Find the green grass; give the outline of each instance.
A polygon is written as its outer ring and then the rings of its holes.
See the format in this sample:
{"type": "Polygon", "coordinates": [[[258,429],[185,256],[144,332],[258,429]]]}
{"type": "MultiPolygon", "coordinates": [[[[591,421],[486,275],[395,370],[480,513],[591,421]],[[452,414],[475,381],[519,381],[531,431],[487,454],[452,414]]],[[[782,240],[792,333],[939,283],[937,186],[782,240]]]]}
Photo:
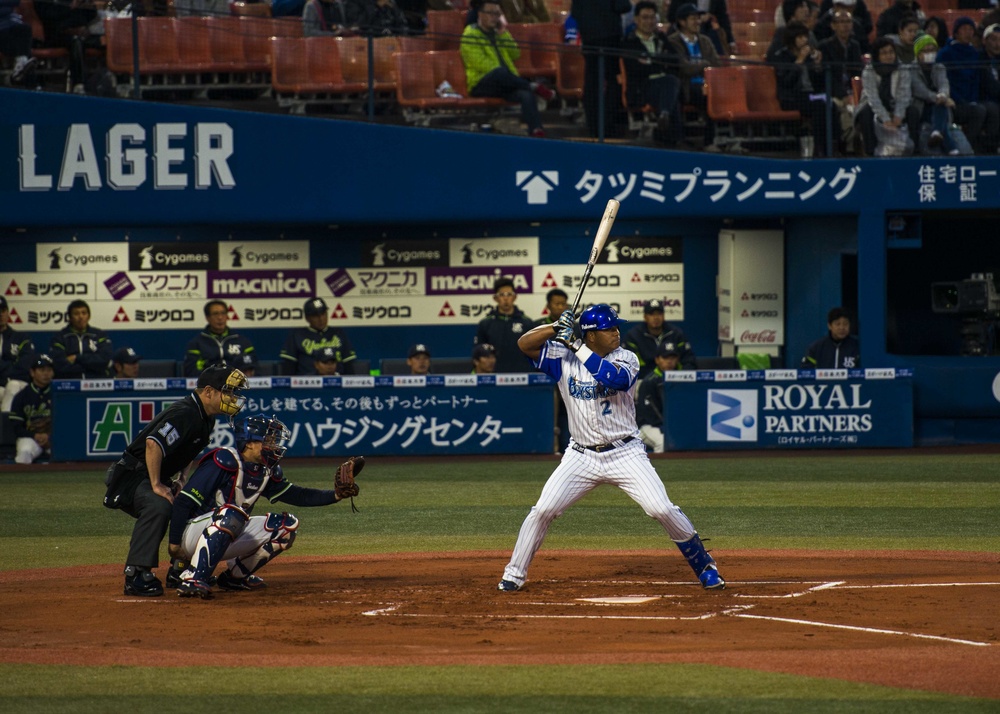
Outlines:
{"type": "MultiPolygon", "coordinates": [[[[1,665],[0,707],[5,711],[109,711],[124,708],[136,711],[208,711],[251,696],[254,709],[291,711],[440,712],[520,711],[541,712],[963,712],[996,711],[996,702],[827,680],[703,666],[646,664],[625,666],[293,668],[269,671],[266,677],[202,668],[108,668],[1,665]]],[[[656,460],[673,502],[681,505],[714,549],[916,549],[1000,552],[1000,485],[993,456],[844,456],[831,457],[787,456],[656,460]]],[[[360,514],[351,514],[348,506],[294,510],[303,523],[293,556],[420,551],[510,550],[522,519],[537,497],[555,461],[449,461],[382,464],[374,457],[361,478],[360,514]]],[[[133,521],[101,506],[103,468],[76,473],[39,471],[0,474],[0,570],[121,562],[133,521]]],[[[617,489],[605,487],[595,490],[554,523],[543,548],[606,549],[662,548],[663,530],[617,489]]],[[[329,487],[332,468],[291,464],[287,476],[300,485],[329,487]]]]}

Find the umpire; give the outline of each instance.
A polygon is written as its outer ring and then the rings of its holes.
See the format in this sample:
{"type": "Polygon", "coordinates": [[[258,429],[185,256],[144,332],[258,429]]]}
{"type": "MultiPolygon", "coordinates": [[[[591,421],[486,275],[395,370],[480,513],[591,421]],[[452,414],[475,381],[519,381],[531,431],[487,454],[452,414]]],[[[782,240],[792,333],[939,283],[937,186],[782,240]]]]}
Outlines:
{"type": "Polygon", "coordinates": [[[246,377],[240,370],[222,366],[213,366],[203,371],[198,378],[196,389],[187,397],[172,404],[152,420],[126,449],[120,459],[108,468],[104,504],[108,508],[119,509],[136,519],[131,538],[125,569],[124,594],[129,595],[155,597],[163,594],[163,586],[153,573],[159,562],[159,548],[169,523],[173,500],[171,482],[209,443],[217,415],[224,414],[232,419],[244,405],[246,398],[238,393],[246,386],[246,377]]]}

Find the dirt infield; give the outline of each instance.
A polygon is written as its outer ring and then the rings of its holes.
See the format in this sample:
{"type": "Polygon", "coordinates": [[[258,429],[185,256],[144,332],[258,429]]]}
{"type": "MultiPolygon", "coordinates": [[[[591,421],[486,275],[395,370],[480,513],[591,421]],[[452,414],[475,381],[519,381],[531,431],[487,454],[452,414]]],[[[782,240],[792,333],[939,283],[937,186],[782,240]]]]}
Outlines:
{"type": "Polygon", "coordinates": [[[211,601],[180,599],[170,592],[164,597],[147,599],[122,596],[120,566],[0,572],[0,662],[93,665],[191,665],[209,641],[224,646],[226,665],[279,666],[465,664],[692,662],[823,677],[1000,699],[1000,640],[995,613],[1000,591],[996,554],[905,552],[716,551],[729,585],[725,591],[702,592],[678,553],[541,551],[533,566],[528,588],[516,594],[494,590],[508,553],[491,552],[278,559],[264,571],[270,587],[257,593],[220,593],[211,601]]]}

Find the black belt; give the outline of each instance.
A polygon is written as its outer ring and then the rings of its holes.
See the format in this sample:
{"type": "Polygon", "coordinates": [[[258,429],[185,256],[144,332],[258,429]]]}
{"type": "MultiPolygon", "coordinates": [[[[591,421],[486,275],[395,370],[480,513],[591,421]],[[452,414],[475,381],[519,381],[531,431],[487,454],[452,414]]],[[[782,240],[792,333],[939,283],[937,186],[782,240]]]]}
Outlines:
{"type": "Polygon", "coordinates": [[[634,437],[628,436],[616,442],[601,445],[587,446],[575,443],[571,447],[582,454],[585,450],[599,453],[611,450],[624,445],[634,440],[634,437]]]}

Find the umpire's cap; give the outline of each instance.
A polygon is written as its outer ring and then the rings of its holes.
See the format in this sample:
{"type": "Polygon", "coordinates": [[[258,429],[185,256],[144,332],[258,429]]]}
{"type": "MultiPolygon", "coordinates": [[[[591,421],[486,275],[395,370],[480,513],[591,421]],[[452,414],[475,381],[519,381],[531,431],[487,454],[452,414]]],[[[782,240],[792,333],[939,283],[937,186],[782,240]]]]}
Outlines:
{"type": "Polygon", "coordinates": [[[328,307],[324,300],[321,298],[317,297],[306,301],[303,309],[306,316],[313,316],[327,313],[328,307]]]}
{"type": "Polygon", "coordinates": [[[203,388],[209,386],[217,390],[222,391],[226,386],[230,375],[235,369],[224,364],[217,364],[207,368],[199,375],[197,383],[198,388],[203,388]]]}
{"type": "Polygon", "coordinates": [[[579,322],[581,332],[585,335],[588,331],[595,330],[604,330],[619,326],[627,321],[619,317],[614,308],[607,304],[597,304],[587,309],[581,314],[579,322]]]}

